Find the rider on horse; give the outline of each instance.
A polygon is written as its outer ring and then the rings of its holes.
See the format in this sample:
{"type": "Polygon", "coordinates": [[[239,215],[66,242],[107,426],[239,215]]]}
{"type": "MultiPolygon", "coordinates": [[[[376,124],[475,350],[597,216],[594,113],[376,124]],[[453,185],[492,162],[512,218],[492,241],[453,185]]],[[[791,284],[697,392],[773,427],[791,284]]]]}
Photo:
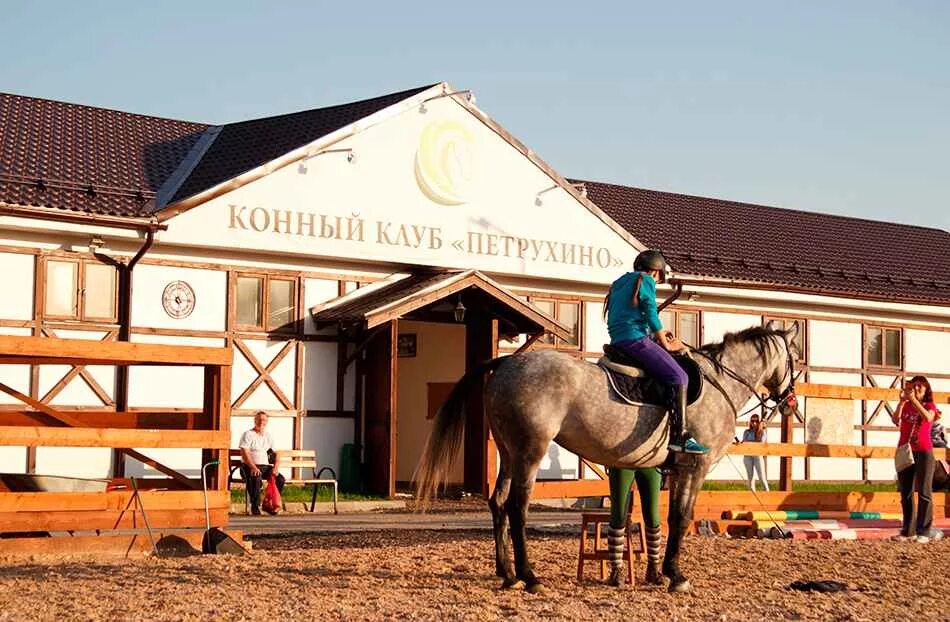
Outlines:
{"type": "Polygon", "coordinates": [[[611,345],[620,350],[636,361],[653,377],[672,386],[674,390],[673,406],[671,410],[671,440],[669,446],[670,451],[703,454],[709,451],[686,431],[686,413],[688,376],[670,354],[684,349],[682,343],[663,327],[658,314],[656,296],[656,282],[665,282],[667,266],[664,256],[657,250],[646,250],[638,254],[634,262],[634,271],[624,274],[611,285],[607,298],[606,313],[611,345]]]}

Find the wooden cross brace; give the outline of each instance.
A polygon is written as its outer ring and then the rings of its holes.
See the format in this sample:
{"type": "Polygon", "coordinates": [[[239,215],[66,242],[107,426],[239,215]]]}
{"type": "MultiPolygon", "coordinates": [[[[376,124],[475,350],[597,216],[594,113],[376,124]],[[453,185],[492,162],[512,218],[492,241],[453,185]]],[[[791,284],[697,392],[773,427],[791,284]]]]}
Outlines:
{"type": "Polygon", "coordinates": [[[232,408],[239,409],[251,395],[262,383],[266,383],[271,390],[286,410],[295,410],[294,402],[288,398],[271,375],[284,358],[292,351],[297,343],[296,341],[288,341],[280,351],[270,362],[266,367],[262,365],[246,345],[239,338],[234,338],[233,342],[235,347],[240,351],[254,369],[258,375],[234,402],[232,408]]]}
{"type": "MultiPolygon", "coordinates": [[[[49,404],[72,380],[78,376],[83,380],[102,402],[105,406],[115,408],[115,402],[112,398],[95,379],[84,365],[72,365],[72,369],[58,381],[40,400],[43,404],[49,404]]],[[[114,341],[117,335],[117,330],[110,330],[99,341],[106,342],[114,341]]],[[[40,333],[47,337],[57,338],[54,330],[47,328],[43,328],[40,333]]]]}

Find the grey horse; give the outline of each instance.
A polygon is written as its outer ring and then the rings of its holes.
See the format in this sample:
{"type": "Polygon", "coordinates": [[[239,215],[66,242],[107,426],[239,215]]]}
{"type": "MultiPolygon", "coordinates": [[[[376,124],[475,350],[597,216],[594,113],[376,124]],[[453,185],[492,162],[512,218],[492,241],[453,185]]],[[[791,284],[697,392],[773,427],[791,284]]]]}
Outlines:
{"type": "MultiPolygon", "coordinates": [[[[489,504],[493,519],[497,573],[505,588],[522,581],[528,591],[538,591],[541,583],[529,562],[525,531],[528,503],[540,464],[552,441],[595,463],[618,468],[638,468],[664,465],[667,460],[668,424],[664,407],[627,405],[612,393],[603,370],[596,365],[553,350],[541,350],[493,359],[473,368],[459,381],[438,413],[416,472],[417,496],[423,507],[438,490],[458,453],[464,430],[464,407],[468,393],[484,387],[486,416],[499,452],[500,466],[489,504]],[[509,552],[509,520],[514,565],[509,552]],[[486,385],[481,381],[488,372],[493,372],[486,385]]],[[[736,407],[757,396],[757,389],[763,385],[783,408],[794,407],[793,394],[796,326],[782,331],[772,324],[726,335],[723,342],[704,346],[693,353],[707,380],[701,395],[688,409],[690,430],[711,452],[680,461],[671,471],[667,545],[661,573],[670,579],[669,591],[689,591],[689,582],[680,571],[678,562],[682,539],[692,519],[695,501],[710,467],[724,455],[735,434],[736,407]]],[[[648,568],[647,575],[662,580],[658,568],[648,568]]]]}

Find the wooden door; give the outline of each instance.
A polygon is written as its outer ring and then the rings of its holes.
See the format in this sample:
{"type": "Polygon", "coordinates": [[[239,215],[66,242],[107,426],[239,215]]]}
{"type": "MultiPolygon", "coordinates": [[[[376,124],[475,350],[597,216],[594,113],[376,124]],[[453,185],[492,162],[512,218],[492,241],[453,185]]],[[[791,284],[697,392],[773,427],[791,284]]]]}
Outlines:
{"type": "Polygon", "coordinates": [[[397,363],[396,348],[397,320],[393,320],[371,339],[366,349],[365,367],[366,373],[365,378],[364,482],[368,493],[391,498],[395,492],[395,464],[396,446],[395,442],[397,390],[397,363]]]}

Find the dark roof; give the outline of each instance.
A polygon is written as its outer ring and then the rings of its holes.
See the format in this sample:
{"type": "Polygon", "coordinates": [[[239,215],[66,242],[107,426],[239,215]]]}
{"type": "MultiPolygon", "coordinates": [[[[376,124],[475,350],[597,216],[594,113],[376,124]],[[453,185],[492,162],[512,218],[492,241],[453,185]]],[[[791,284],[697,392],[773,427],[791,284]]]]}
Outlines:
{"type": "Polygon", "coordinates": [[[663,250],[676,272],[764,284],[775,284],[811,292],[891,300],[895,302],[950,302],[950,233],[942,230],[872,220],[815,213],[596,182],[572,180],[584,184],[589,199],[647,246],[663,250]]]}
{"type": "Polygon", "coordinates": [[[0,93],[0,203],[28,206],[59,208],[82,212],[122,216],[141,216],[158,189],[173,172],[208,126],[204,124],[173,120],[36,98],[0,93]]]}
{"type": "MultiPolygon", "coordinates": [[[[192,152],[202,135],[213,126],[36,98],[0,93],[0,204],[55,208],[100,215],[147,217],[163,205],[156,205],[156,193],[192,152]]],[[[361,101],[214,127],[217,134],[203,155],[200,148],[191,157],[200,157],[171,199],[176,201],[208,189],[433,86],[429,85],[361,101]]]]}
{"type": "Polygon", "coordinates": [[[277,116],[224,125],[209,149],[178,190],[170,202],[174,202],[191,196],[244,173],[339,129],[434,86],[429,85],[361,101],[277,116]]]}

